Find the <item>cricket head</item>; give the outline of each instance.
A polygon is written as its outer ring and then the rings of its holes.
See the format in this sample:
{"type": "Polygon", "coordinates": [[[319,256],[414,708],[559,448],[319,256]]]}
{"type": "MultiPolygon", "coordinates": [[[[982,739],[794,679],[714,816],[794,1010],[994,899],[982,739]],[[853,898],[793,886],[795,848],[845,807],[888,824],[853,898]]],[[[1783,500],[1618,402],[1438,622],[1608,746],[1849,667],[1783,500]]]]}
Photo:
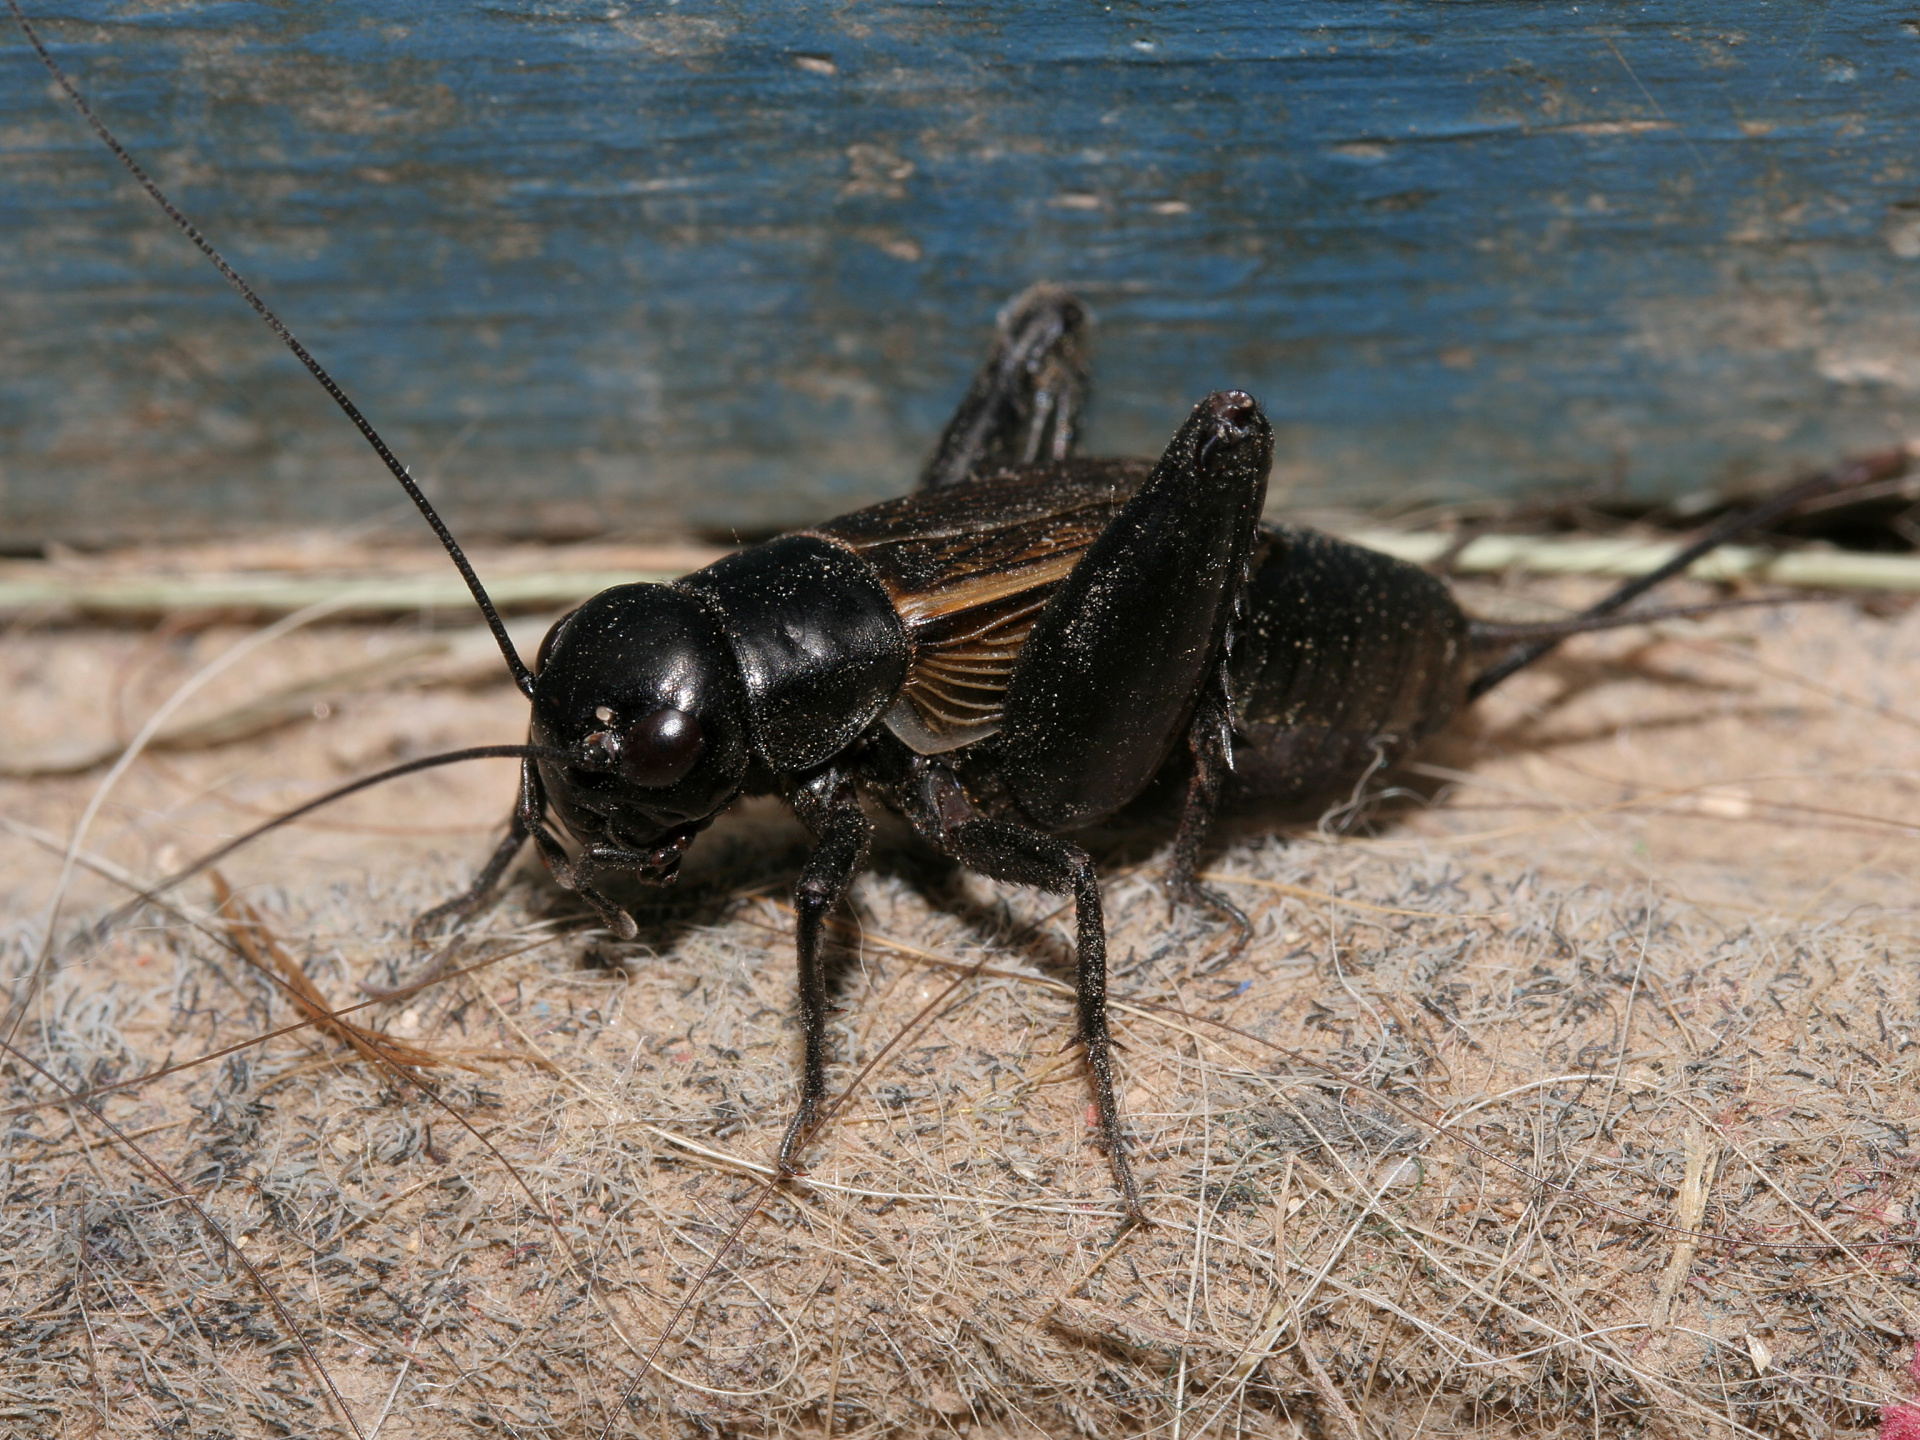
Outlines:
{"type": "Polygon", "coordinates": [[[567,759],[538,761],[549,802],[568,831],[583,844],[610,847],[633,856],[635,877],[649,883],[671,882],[692,839],[738,796],[752,756],[746,686],[719,619],[695,596],[667,585],[631,584],[604,591],[556,623],[543,642],[536,661],[531,724],[531,743],[565,754],[567,759]]]}

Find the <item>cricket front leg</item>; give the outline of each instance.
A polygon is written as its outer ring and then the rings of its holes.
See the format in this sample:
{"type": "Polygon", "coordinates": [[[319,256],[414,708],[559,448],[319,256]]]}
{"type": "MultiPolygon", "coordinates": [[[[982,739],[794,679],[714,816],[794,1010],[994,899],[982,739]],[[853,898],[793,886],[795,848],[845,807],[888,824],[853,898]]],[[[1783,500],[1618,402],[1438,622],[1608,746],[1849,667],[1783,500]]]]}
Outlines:
{"type": "Polygon", "coordinates": [[[509,818],[507,833],[466,891],[416,917],[410,933],[418,946],[445,922],[452,920],[456,927],[491,901],[505,873],[530,836],[545,830],[545,799],[533,759],[522,759],[517,799],[509,818]]]}
{"type": "Polygon", "coordinates": [[[803,870],[795,891],[797,968],[804,1048],[801,1102],[783,1137],[776,1162],[783,1178],[804,1173],[797,1160],[819,1123],[826,1092],[825,1075],[829,1037],[826,979],[821,951],[826,922],[845,894],[865,852],[872,827],[859,804],[850,782],[838,772],[828,772],[798,787],[790,797],[796,813],[818,841],[803,870]]]}
{"type": "Polygon", "coordinates": [[[627,912],[609,899],[583,877],[581,870],[592,868],[586,858],[576,867],[548,825],[546,796],[534,761],[530,758],[522,760],[518,797],[505,836],[468,890],[419,916],[412,927],[413,939],[419,944],[448,918],[460,923],[491,901],[505,872],[528,839],[532,841],[559,887],[579,894],[618,938],[630,941],[637,933],[637,925],[627,912]]]}

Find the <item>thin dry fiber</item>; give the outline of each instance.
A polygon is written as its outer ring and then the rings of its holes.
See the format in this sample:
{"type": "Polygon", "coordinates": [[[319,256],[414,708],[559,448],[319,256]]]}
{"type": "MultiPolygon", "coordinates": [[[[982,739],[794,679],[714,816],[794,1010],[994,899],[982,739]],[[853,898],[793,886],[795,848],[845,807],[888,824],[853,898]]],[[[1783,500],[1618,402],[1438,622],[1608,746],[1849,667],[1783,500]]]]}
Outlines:
{"type": "MultiPolygon", "coordinates": [[[[641,904],[641,942],[616,947],[533,869],[440,961],[410,952],[408,920],[465,880],[509,798],[504,764],[418,777],[250,850],[100,944],[82,929],[134,884],[337,777],[433,747],[514,739],[525,711],[505,683],[431,670],[424,689],[369,661],[424,638],[406,627],[337,626],[292,632],[193,697],[206,744],[138,758],[99,808],[37,993],[11,1043],[49,1074],[10,1057],[0,1276],[0,1429],[28,1435],[675,1435],[1866,1436],[1899,1400],[1917,1327],[1915,793],[1920,787],[1920,614],[1822,606],[1730,615],[1579,643],[1389,783],[1420,794],[1350,806],[1345,834],[1253,818],[1209,863],[1257,926],[1243,955],[1196,915],[1166,913],[1153,849],[1122,837],[1106,855],[1126,1111],[1154,1225],[1124,1235],[1070,1036],[1069,915],[1056,900],[945,871],[897,835],[881,841],[843,930],[837,1076],[852,1094],[809,1151],[812,1174],[759,1203],[798,1072],[788,909],[804,838],[770,806],[724,821],[677,892],[641,904]],[[301,720],[237,739],[217,717],[290,692],[315,697],[301,720]]],[[[111,744],[246,631],[201,620],[154,634],[16,629],[3,649],[11,744],[111,744]]],[[[3,782],[11,972],[35,968],[47,895],[100,773],[3,782]]]]}

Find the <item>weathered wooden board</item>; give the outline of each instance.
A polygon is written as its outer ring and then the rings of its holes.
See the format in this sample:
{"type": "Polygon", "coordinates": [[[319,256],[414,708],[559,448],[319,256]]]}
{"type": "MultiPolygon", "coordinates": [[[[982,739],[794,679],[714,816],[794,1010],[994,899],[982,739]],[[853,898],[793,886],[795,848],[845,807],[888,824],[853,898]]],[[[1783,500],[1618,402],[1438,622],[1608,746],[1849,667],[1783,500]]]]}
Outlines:
{"type": "MultiPolygon", "coordinates": [[[[1920,25],[1911,6],[1863,3],[1174,3],[1016,7],[976,4],[505,0],[485,6],[47,0],[31,7],[103,113],[338,374],[466,527],[557,531],[680,524],[754,531],[898,491],[952,403],[1005,296],[1042,276],[1078,286],[1098,312],[1096,449],[1153,451],[1194,396],[1228,382],[1256,391],[1279,423],[1281,484],[1360,498],[1604,482],[1672,493],[1796,467],[1907,434],[1920,418],[1920,25]]],[[[0,54],[0,528],[7,546],[388,512],[388,482],[273,341],[149,208],[61,104],[20,43],[0,54]]]]}

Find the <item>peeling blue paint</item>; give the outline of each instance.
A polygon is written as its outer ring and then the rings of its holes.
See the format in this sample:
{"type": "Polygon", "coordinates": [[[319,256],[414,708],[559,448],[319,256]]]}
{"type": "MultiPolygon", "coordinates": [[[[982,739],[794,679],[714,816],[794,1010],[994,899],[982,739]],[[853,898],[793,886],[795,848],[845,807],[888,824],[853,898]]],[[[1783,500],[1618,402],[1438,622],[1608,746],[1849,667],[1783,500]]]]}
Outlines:
{"type": "MultiPolygon", "coordinates": [[[[1198,394],[1231,383],[1262,396],[1280,431],[1279,487],[1294,495],[1368,500],[1609,482],[1668,494],[1802,467],[1910,434],[1920,416],[1920,34],[1909,10],[1883,4],[1145,3],[1017,9],[973,4],[620,4],[58,3],[33,9],[102,112],[343,380],[466,526],[544,530],[781,525],[899,491],[964,383],[998,304],[1037,277],[1075,284],[1097,312],[1095,449],[1153,452],[1198,394]]],[[[367,516],[392,505],[382,474],[264,331],[148,210],[13,43],[0,53],[0,538],[12,544],[367,516]]]]}

